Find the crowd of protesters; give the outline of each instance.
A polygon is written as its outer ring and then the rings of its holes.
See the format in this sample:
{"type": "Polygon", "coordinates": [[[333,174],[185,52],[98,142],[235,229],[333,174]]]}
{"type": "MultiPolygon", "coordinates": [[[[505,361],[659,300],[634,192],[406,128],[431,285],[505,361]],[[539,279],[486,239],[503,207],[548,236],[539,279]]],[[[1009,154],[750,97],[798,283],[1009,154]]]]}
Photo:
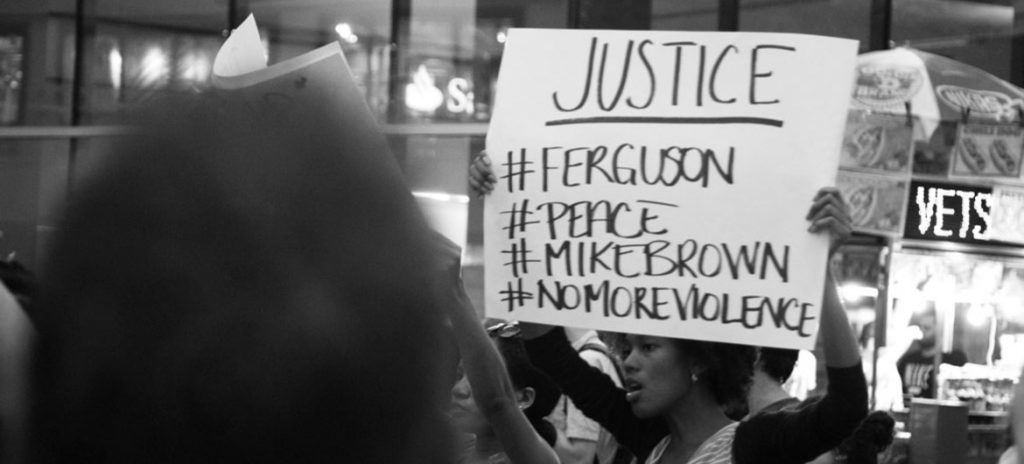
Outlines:
{"type": "MultiPolygon", "coordinates": [[[[483,324],[466,293],[459,273],[458,249],[428,228],[398,180],[377,178],[380,146],[371,142],[345,143],[350,153],[334,153],[335,144],[308,135],[329,133],[343,141],[365,141],[365,127],[328,127],[329,118],[261,119],[230,105],[199,112],[194,104],[164,106],[151,128],[121,142],[102,170],[78,191],[47,258],[39,285],[25,269],[5,261],[0,306],[0,328],[4,329],[1,403],[3,463],[112,462],[117,463],[294,462],[559,464],[584,463],[717,464],[835,462],[870,463],[892,439],[892,417],[869,411],[859,348],[830,276],[826,277],[820,332],[829,385],[823,396],[801,402],[781,388],[797,359],[794,351],[632,334],[609,334],[603,342],[593,331],[514,323],[483,324]]],[[[846,204],[835,189],[823,188],[809,201],[809,230],[832,237],[833,248],[851,233],[846,204]]],[[[485,153],[470,163],[469,182],[479,194],[488,194],[495,180],[485,153]]],[[[1019,398],[1013,414],[1024,416],[1019,398]]]]}

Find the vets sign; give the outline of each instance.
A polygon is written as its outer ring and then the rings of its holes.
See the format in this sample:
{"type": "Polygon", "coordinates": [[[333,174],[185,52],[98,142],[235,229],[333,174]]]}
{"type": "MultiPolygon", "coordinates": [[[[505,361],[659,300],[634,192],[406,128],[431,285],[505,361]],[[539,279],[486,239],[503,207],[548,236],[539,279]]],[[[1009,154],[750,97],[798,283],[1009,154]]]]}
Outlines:
{"type": "Polygon", "coordinates": [[[489,317],[673,337],[797,348],[812,348],[818,324],[826,262],[827,237],[808,233],[807,211],[818,188],[834,184],[847,109],[853,83],[857,42],[849,40],[789,34],[514,29],[508,34],[486,146],[499,183],[485,203],[485,308],[489,317]]]}

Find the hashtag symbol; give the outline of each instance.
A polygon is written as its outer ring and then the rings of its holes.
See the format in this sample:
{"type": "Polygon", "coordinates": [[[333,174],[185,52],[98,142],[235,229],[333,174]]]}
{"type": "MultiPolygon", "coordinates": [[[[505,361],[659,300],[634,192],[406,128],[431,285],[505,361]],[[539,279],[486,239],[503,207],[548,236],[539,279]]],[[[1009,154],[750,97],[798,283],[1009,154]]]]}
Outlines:
{"type": "Polygon", "coordinates": [[[537,221],[529,221],[528,217],[534,213],[528,210],[528,206],[529,200],[524,200],[521,204],[514,202],[510,211],[503,211],[498,214],[509,216],[508,225],[502,228],[502,230],[507,230],[509,239],[516,239],[516,231],[525,232],[527,225],[540,223],[537,221]]]}
{"type": "Polygon", "coordinates": [[[514,277],[518,277],[522,274],[528,273],[528,263],[541,261],[537,259],[528,259],[530,252],[526,245],[525,239],[520,239],[518,243],[512,243],[510,248],[501,252],[510,256],[510,261],[504,263],[505,266],[511,266],[514,277]]]}
{"type": "Polygon", "coordinates": [[[507,174],[501,177],[507,180],[508,193],[516,191],[512,186],[518,183],[518,191],[525,190],[525,182],[526,174],[535,172],[527,167],[533,163],[526,160],[526,148],[520,150],[518,160],[514,160],[513,151],[508,151],[506,161],[503,165],[507,168],[507,174]]]}
{"type": "Polygon", "coordinates": [[[516,280],[515,286],[513,286],[513,282],[509,281],[507,284],[506,289],[499,292],[502,297],[500,301],[508,303],[508,312],[512,312],[517,307],[522,308],[527,300],[533,299],[533,294],[523,290],[523,283],[521,278],[516,280]]]}

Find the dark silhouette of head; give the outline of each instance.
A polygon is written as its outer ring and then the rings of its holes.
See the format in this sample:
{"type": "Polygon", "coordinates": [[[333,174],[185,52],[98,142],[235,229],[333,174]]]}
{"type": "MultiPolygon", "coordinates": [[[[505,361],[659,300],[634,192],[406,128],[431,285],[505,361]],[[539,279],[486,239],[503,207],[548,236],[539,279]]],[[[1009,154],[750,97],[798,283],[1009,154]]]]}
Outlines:
{"type": "Polygon", "coordinates": [[[545,419],[554,409],[561,395],[561,391],[554,381],[531,363],[520,336],[507,338],[497,337],[495,340],[504,361],[512,383],[517,390],[530,388],[534,391],[532,403],[523,412],[534,428],[552,447],[557,439],[557,433],[553,425],[545,419]]]}
{"type": "Polygon", "coordinates": [[[785,382],[791,375],[799,356],[799,350],[776,348],[762,347],[758,349],[758,356],[756,364],[756,368],[781,384],[785,382]]]}
{"type": "Polygon", "coordinates": [[[107,163],[76,192],[43,270],[37,316],[40,335],[35,364],[31,462],[198,463],[211,462],[428,462],[446,433],[439,414],[448,397],[443,364],[451,361],[433,291],[433,262],[423,221],[379,133],[363,117],[345,121],[315,109],[275,118],[238,102],[205,96],[186,105],[160,104],[161,117],[118,146],[107,163]]]}

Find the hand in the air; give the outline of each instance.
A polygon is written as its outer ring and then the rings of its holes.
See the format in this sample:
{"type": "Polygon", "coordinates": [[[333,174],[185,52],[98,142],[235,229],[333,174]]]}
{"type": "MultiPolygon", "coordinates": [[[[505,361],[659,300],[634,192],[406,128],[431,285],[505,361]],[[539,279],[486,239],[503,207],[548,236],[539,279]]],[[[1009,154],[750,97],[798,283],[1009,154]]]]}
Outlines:
{"type": "Polygon", "coordinates": [[[483,196],[492,192],[497,181],[492,168],[491,162],[485,151],[483,151],[472,160],[469,170],[469,183],[471,187],[478,196],[483,196]]]}
{"type": "Polygon", "coordinates": [[[808,230],[813,233],[828,232],[830,237],[830,244],[829,249],[830,253],[834,252],[837,248],[849,238],[852,233],[852,220],[849,212],[849,208],[838,189],[831,187],[824,187],[819,190],[814,197],[812,205],[806,217],[811,223],[808,230]]]}

